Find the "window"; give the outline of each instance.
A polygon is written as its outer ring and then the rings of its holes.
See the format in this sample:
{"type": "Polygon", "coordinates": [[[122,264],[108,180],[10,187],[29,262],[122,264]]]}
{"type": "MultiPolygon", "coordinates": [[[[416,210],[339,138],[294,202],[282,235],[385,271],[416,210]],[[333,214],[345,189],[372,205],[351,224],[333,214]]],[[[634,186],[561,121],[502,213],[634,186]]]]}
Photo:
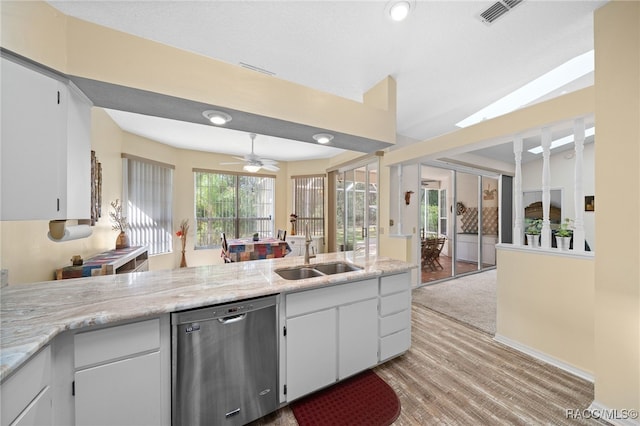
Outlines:
{"type": "Polygon", "coordinates": [[[132,245],[147,245],[151,254],[167,253],[172,251],[173,234],[172,229],[172,208],[173,166],[123,154],[123,203],[128,224],[130,241],[132,245]]]}
{"type": "Polygon", "coordinates": [[[320,236],[324,235],[324,175],[319,175],[315,176],[296,176],[292,177],[293,194],[293,213],[297,214],[297,233],[304,234],[306,224],[309,224],[309,230],[311,235],[316,235],[320,236]]]}
{"type": "Polygon", "coordinates": [[[194,170],[195,188],[196,249],[220,247],[220,241],[221,233],[225,233],[228,238],[236,238],[250,236],[257,232],[261,238],[274,235],[274,198],[275,178],[264,175],[247,175],[217,172],[205,170],[194,170]]]}

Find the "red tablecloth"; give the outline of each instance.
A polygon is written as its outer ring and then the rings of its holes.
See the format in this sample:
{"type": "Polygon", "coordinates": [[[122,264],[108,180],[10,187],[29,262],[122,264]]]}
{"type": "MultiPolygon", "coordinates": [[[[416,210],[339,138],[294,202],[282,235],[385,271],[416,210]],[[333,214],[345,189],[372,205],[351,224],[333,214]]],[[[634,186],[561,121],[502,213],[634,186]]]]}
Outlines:
{"type": "Polygon", "coordinates": [[[252,238],[241,238],[239,239],[231,239],[227,241],[228,247],[228,257],[235,262],[253,260],[284,257],[291,250],[287,242],[274,238],[263,238],[257,241],[253,241],[252,238]]]}

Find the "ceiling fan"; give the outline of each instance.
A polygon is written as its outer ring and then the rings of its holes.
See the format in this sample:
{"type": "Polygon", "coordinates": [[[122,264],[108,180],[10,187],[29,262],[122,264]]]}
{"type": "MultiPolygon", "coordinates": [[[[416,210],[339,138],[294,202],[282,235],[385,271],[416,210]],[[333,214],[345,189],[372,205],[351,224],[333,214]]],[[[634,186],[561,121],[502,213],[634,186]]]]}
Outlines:
{"type": "Polygon", "coordinates": [[[259,171],[262,168],[269,171],[276,172],[280,170],[277,165],[277,161],[270,159],[262,158],[258,156],[254,153],[254,141],[256,134],[251,132],[249,135],[251,139],[251,153],[241,157],[234,156],[232,157],[243,161],[241,162],[226,162],[220,163],[221,165],[244,164],[243,169],[248,172],[255,173],[259,171]]]}

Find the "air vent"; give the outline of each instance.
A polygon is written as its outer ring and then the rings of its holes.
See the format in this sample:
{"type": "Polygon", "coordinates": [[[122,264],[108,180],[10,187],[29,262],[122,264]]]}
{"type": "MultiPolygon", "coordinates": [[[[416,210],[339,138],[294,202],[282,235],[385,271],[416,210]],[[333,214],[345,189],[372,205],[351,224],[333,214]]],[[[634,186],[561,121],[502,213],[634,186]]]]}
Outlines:
{"type": "Polygon", "coordinates": [[[276,74],[276,73],[257,66],[242,62],[239,62],[240,66],[244,67],[244,68],[248,69],[268,75],[273,76],[276,74]]]}
{"type": "Polygon", "coordinates": [[[513,8],[522,2],[524,0],[503,0],[495,3],[485,10],[479,14],[480,19],[486,24],[489,25],[513,8]]]}

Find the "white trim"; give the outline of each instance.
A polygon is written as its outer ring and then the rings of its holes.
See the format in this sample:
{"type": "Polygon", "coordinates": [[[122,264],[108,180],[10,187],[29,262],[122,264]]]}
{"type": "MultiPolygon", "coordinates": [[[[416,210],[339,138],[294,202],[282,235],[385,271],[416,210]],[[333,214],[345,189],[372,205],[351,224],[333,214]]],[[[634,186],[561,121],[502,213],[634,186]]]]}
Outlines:
{"type": "MultiPolygon", "coordinates": [[[[636,415],[636,419],[610,419],[604,416],[601,416],[602,420],[614,425],[627,426],[636,426],[640,425],[637,415],[637,410],[635,410],[636,415]]],[[[599,413],[608,412],[620,412],[624,410],[620,410],[612,409],[594,400],[589,407],[587,411],[594,411],[599,413]]],[[[626,411],[631,411],[630,409],[626,411]]]]}
{"type": "Polygon", "coordinates": [[[590,373],[559,360],[549,355],[501,335],[495,334],[494,340],[505,345],[531,356],[553,366],[557,367],[574,375],[590,382],[594,383],[594,376],[590,373]]]}
{"type": "Polygon", "coordinates": [[[513,244],[505,243],[500,243],[496,245],[496,249],[508,251],[526,252],[532,254],[541,254],[557,256],[561,257],[578,258],[590,260],[595,260],[595,252],[591,251],[587,252],[581,252],[573,250],[563,250],[556,248],[550,248],[546,249],[541,247],[537,248],[526,246],[517,246],[513,244]]]}

